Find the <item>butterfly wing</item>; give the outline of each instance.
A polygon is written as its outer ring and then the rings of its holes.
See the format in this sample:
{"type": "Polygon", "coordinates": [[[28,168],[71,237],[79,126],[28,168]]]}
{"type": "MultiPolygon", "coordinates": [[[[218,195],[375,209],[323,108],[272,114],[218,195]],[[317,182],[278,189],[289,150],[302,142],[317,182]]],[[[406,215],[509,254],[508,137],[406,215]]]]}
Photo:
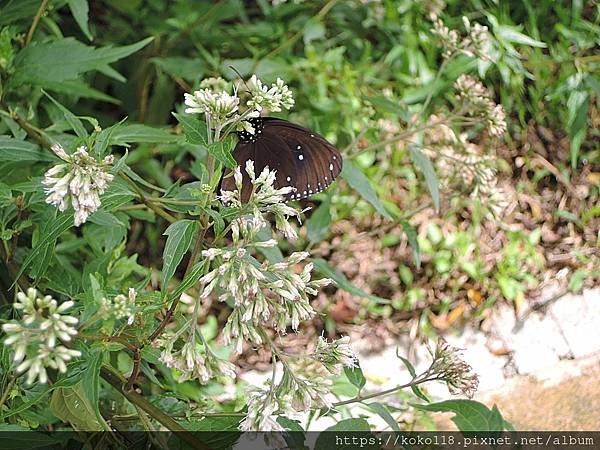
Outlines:
{"type": "Polygon", "coordinates": [[[269,139],[276,136],[279,142],[283,141],[283,148],[274,149],[271,145],[267,146],[274,158],[280,157],[281,152],[286,154],[286,161],[292,160],[293,164],[287,163],[282,165],[277,172],[277,182],[276,187],[289,186],[296,188],[295,192],[290,195],[290,199],[301,199],[322,191],[328,187],[340,173],[342,166],[342,157],[336,148],[325,139],[317,133],[299,125],[281,119],[271,118],[264,118],[263,136],[269,139]]]}
{"type": "MultiPolygon", "coordinates": [[[[275,185],[276,189],[290,185],[296,189],[293,193],[289,194],[287,200],[302,199],[327,188],[340,173],[342,166],[342,157],[336,148],[320,135],[308,129],[281,119],[271,118],[255,118],[256,138],[249,141],[240,141],[234,151],[233,156],[238,164],[243,167],[248,159],[252,159],[255,163],[255,170],[258,175],[267,165],[272,170],[277,170],[275,185]]],[[[242,201],[247,201],[250,195],[251,187],[245,174],[242,192],[242,201]]],[[[232,190],[235,186],[233,178],[225,176],[221,183],[221,189],[232,190]]]]}

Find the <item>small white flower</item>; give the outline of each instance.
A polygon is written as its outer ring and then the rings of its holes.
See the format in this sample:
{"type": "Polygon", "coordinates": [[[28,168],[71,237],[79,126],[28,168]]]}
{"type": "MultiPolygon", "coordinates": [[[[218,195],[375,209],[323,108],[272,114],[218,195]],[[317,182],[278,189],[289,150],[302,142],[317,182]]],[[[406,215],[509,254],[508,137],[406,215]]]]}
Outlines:
{"type": "Polygon", "coordinates": [[[101,206],[100,196],[105,192],[114,176],[107,171],[114,158],[110,155],[104,158],[102,162],[97,161],[88,154],[86,147],[81,146],[72,155],[68,155],[58,143],[51,147],[55,154],[68,164],[58,164],[46,171],[44,179],[42,183],[45,187],[44,191],[47,195],[46,203],[56,206],[61,212],[66,210],[70,204],[74,209],[74,222],[77,227],[86,222],[87,218],[101,206]]]}
{"type": "Polygon", "coordinates": [[[4,341],[4,345],[11,346],[15,352],[13,361],[18,364],[15,370],[19,373],[27,371],[27,383],[31,385],[37,378],[40,383],[47,383],[46,366],[62,372],[66,371],[66,361],[81,355],[80,351],[69,349],[61,345],[56,345],[58,341],[68,342],[77,332],[74,326],[78,323],[78,319],[65,313],[75,304],[71,300],[60,304],[49,295],[42,297],[35,288],[29,288],[26,294],[22,292],[17,293],[17,302],[12,306],[23,313],[22,323],[14,321],[5,324],[1,327],[7,336],[4,341]]]}

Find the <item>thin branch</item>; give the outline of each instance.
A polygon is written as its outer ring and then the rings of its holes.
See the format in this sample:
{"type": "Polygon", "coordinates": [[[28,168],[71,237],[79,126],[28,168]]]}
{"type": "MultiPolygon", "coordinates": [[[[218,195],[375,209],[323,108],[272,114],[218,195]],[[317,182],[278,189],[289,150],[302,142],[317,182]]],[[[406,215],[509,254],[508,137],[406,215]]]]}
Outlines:
{"type": "Polygon", "coordinates": [[[129,184],[136,193],[142,202],[146,206],[153,211],[158,215],[166,220],[170,223],[173,223],[177,221],[177,218],[173,216],[158,206],[148,199],[143,191],[139,188],[135,182],[124,173],[120,171],[120,176],[129,184]]]}
{"type": "Polygon", "coordinates": [[[108,364],[101,367],[101,377],[110,384],[122,395],[135,406],[141,409],[160,423],[169,430],[173,432],[177,432],[180,437],[194,449],[205,450],[210,450],[210,447],[200,440],[172,418],[147,400],[143,396],[132,390],[128,391],[124,389],[126,380],[108,364]]]}
{"type": "Polygon", "coordinates": [[[366,395],[360,395],[351,399],[346,400],[338,402],[332,404],[332,407],[336,407],[353,403],[362,402],[362,401],[390,394],[408,387],[415,386],[426,382],[435,380],[435,378],[425,378],[421,379],[415,379],[408,383],[401,385],[385,390],[366,395]]]}
{"type": "Polygon", "coordinates": [[[41,18],[45,11],[48,1],[49,0],[42,0],[40,6],[37,11],[26,37],[25,46],[29,45],[33,37],[33,35],[38,25],[41,18]]]}

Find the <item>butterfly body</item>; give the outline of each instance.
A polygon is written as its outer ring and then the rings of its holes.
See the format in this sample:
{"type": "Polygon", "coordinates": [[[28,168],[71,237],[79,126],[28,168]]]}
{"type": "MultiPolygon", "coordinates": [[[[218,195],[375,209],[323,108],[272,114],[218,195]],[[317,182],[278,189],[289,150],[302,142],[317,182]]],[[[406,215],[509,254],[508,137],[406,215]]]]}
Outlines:
{"type": "MultiPolygon", "coordinates": [[[[238,165],[244,167],[247,160],[253,160],[257,175],[266,167],[276,171],[275,189],[290,186],[296,189],[286,197],[286,201],[306,198],[327,188],[340,173],[342,166],[342,157],[336,148],[323,137],[304,127],[278,118],[258,117],[249,120],[255,130],[253,134],[246,131],[238,132],[238,142],[232,154],[238,165]]],[[[233,177],[227,175],[231,171],[227,168],[221,181],[220,190],[233,190],[235,186],[233,177]]],[[[252,186],[246,174],[244,174],[242,190],[242,201],[248,201],[252,190],[252,186]]]]}

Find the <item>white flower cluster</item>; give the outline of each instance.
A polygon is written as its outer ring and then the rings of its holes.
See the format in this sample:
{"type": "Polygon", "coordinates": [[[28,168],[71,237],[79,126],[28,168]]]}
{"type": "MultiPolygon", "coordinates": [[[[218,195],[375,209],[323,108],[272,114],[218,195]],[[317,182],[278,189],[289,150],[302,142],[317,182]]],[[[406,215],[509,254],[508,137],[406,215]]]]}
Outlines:
{"type": "MultiPolygon", "coordinates": [[[[470,192],[472,199],[479,199],[487,207],[494,217],[500,217],[507,208],[511,201],[510,194],[498,186],[498,180],[496,168],[496,157],[492,154],[482,154],[480,147],[469,141],[466,133],[457,134],[449,127],[443,124],[439,124],[427,131],[424,151],[435,163],[437,173],[441,183],[445,187],[470,192]]],[[[429,120],[434,123],[440,119],[433,115],[429,120]]]]}
{"type": "Polygon", "coordinates": [[[85,146],[81,146],[71,155],[67,154],[62,146],[56,144],[52,146],[53,152],[64,162],[53,167],[46,172],[43,182],[47,196],[46,202],[55,206],[62,212],[72,205],[75,211],[74,216],[75,225],[79,226],[86,222],[87,218],[101,206],[100,195],[104,193],[114,176],[108,172],[108,166],[113,163],[114,159],[112,155],[107,156],[100,162],[89,155],[85,146]]]}
{"type": "Polygon", "coordinates": [[[485,121],[488,133],[493,137],[500,137],[505,134],[507,128],[505,112],[502,106],[495,103],[492,98],[491,94],[483,85],[483,84],[471,76],[463,74],[459,77],[455,83],[455,87],[459,99],[462,103],[462,107],[466,109],[466,113],[472,116],[481,118],[485,121]]]}
{"type": "Polygon", "coordinates": [[[236,376],[235,366],[230,362],[219,358],[215,356],[207,345],[204,346],[205,352],[201,352],[199,344],[196,341],[194,335],[182,346],[180,350],[174,351],[173,347],[179,335],[175,335],[166,339],[163,351],[161,352],[160,361],[168,367],[173,368],[179,371],[179,383],[193,378],[203,383],[207,383],[217,375],[219,375],[235,378],[236,376]]]}
{"type": "Polygon", "coordinates": [[[2,328],[7,335],[4,344],[13,348],[15,352],[13,360],[18,365],[16,369],[18,373],[27,371],[27,383],[31,384],[38,378],[40,383],[46,383],[48,379],[46,368],[58,369],[61,373],[66,372],[66,362],[81,355],[80,351],[69,349],[62,345],[56,345],[58,340],[68,342],[77,332],[74,326],[78,323],[78,319],[64,313],[75,304],[70,300],[59,305],[55,299],[48,295],[42,297],[35,288],[29,288],[26,294],[22,292],[17,293],[17,302],[12,306],[17,310],[22,311],[22,319],[4,324],[2,328]]]}
{"type": "Polygon", "coordinates": [[[350,340],[348,336],[329,342],[322,335],[318,341],[316,349],[312,357],[313,358],[321,363],[330,373],[338,375],[341,373],[343,367],[355,367],[358,361],[356,356],[349,344],[350,340]]]}
{"type": "Polygon", "coordinates": [[[111,317],[115,319],[120,319],[127,318],[127,322],[129,325],[133,324],[135,317],[135,302],[137,295],[137,291],[133,288],[129,288],[127,296],[120,294],[111,300],[106,297],[102,298],[99,314],[104,318],[111,317]]]}
{"type": "Polygon", "coordinates": [[[331,342],[321,337],[317,343],[317,347],[312,354],[284,357],[283,364],[283,374],[279,382],[265,390],[251,389],[248,405],[248,414],[239,427],[244,431],[279,431],[279,425],[272,416],[276,414],[287,414],[291,412],[304,412],[315,407],[332,407],[329,397],[332,385],[331,374],[340,374],[343,367],[356,367],[357,357],[349,346],[349,338],[345,337],[331,342]]]}
{"type": "Polygon", "coordinates": [[[295,104],[292,93],[284,82],[279,77],[268,89],[256,75],[252,75],[247,84],[251,97],[247,102],[247,106],[252,109],[256,110],[260,112],[265,108],[273,112],[277,112],[283,110],[280,108],[291,109],[295,104]]]}
{"type": "MultiPolygon", "coordinates": [[[[251,195],[247,202],[242,202],[242,173],[239,165],[234,172],[234,176],[236,187],[235,191],[221,191],[220,201],[233,208],[252,208],[252,215],[256,220],[266,225],[262,214],[272,214],[275,219],[275,226],[287,239],[292,240],[297,239],[297,233],[289,222],[289,217],[295,217],[300,222],[300,212],[284,203],[285,197],[296,189],[288,185],[276,190],[273,185],[276,177],[276,171],[270,171],[268,167],[264,168],[260,175],[256,178],[253,160],[247,160],[245,170],[253,187],[251,195]]],[[[233,231],[234,240],[239,234],[238,227],[234,222],[233,231]]]]}
{"type": "Polygon", "coordinates": [[[220,133],[226,127],[231,126],[234,130],[243,131],[254,134],[254,128],[247,119],[258,117],[264,108],[273,111],[280,111],[284,108],[289,109],[295,104],[292,93],[286,84],[279,78],[269,88],[254,74],[247,83],[249,98],[246,102],[246,110],[240,111],[241,100],[236,86],[231,87],[229,83],[221,78],[210,78],[203,80],[200,84],[200,90],[184,94],[186,108],[185,112],[191,114],[205,114],[210,134],[215,130],[214,142],[221,138],[220,133]],[[229,94],[231,89],[234,94],[229,94]]]}
{"type": "Polygon", "coordinates": [[[447,59],[459,53],[469,56],[474,56],[484,60],[490,60],[491,38],[487,27],[477,23],[471,24],[467,17],[463,17],[463,23],[467,33],[464,37],[456,30],[451,30],[445,25],[441,19],[433,17],[434,24],[431,30],[432,33],[438,36],[443,47],[443,56],[447,59]]]}
{"type": "Polygon", "coordinates": [[[449,345],[443,338],[439,338],[435,351],[430,351],[433,357],[433,361],[428,371],[428,377],[434,376],[436,380],[445,381],[451,394],[455,395],[462,394],[471,399],[477,390],[479,384],[479,380],[477,374],[473,373],[471,366],[464,361],[462,355],[462,350],[449,345]]]}

